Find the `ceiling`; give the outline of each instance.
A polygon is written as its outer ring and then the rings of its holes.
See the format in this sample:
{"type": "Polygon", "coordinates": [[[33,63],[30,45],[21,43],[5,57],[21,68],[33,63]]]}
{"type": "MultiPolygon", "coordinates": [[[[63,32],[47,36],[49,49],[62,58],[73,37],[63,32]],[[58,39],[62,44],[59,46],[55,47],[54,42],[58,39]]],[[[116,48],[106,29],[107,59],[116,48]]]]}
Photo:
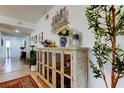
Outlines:
{"type": "Polygon", "coordinates": [[[54,5],[0,5],[0,15],[1,15],[14,18],[26,21],[33,23],[35,23],[49,11],[53,6],[54,5]]]}
{"type": "MultiPolygon", "coordinates": [[[[20,20],[23,20],[31,23],[35,23],[34,24],[38,22],[40,19],[41,18],[54,6],[52,5],[0,5],[0,15],[8,17],[13,18],[20,20]]],[[[1,32],[6,35],[22,36],[25,36],[31,33],[33,31],[30,29],[18,27],[12,25],[4,24],[1,23],[0,26],[0,32],[1,32]],[[19,29],[20,31],[19,33],[15,33],[15,29],[16,30],[19,29]]]]}
{"type": "Polygon", "coordinates": [[[14,36],[23,37],[30,34],[33,30],[25,28],[14,26],[9,25],[5,24],[0,24],[0,31],[3,35],[7,35],[14,36]],[[16,30],[19,30],[19,32],[16,32],[16,30]]]}

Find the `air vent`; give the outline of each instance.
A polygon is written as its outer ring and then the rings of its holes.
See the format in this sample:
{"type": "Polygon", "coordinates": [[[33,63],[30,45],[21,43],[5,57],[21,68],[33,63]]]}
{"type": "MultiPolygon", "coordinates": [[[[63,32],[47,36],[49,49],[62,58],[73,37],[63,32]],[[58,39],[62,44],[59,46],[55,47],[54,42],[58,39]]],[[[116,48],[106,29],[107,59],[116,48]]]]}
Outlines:
{"type": "Polygon", "coordinates": [[[48,20],[49,19],[49,15],[48,14],[45,16],[45,20],[48,20]]]}

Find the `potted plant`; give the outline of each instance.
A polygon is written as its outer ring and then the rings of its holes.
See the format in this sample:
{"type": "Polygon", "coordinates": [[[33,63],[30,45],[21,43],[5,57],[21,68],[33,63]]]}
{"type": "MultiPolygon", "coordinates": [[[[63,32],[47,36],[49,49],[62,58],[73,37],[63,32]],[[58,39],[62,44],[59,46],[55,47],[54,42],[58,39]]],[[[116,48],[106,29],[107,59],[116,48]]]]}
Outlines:
{"type": "Polygon", "coordinates": [[[30,59],[31,71],[36,71],[36,61],[34,57],[33,57],[30,59]]]}
{"type": "Polygon", "coordinates": [[[26,60],[30,67],[31,67],[31,71],[35,71],[36,69],[36,52],[33,48],[35,47],[35,45],[31,45],[30,47],[32,47],[32,50],[30,52],[30,57],[26,59],[28,60],[26,60]]]}
{"type": "Polygon", "coordinates": [[[29,60],[29,64],[31,68],[31,71],[36,71],[36,55],[34,53],[33,55],[29,60]]]}

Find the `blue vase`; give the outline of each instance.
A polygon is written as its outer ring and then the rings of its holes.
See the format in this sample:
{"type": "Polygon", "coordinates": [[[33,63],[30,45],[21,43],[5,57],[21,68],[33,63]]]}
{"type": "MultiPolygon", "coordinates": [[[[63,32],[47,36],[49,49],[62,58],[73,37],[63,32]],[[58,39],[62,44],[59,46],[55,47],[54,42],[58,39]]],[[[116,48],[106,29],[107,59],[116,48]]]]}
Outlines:
{"type": "Polygon", "coordinates": [[[44,47],[48,47],[48,44],[46,43],[43,44],[44,47]]]}
{"type": "Polygon", "coordinates": [[[65,47],[67,42],[67,38],[63,36],[63,37],[60,38],[60,41],[61,47],[65,47]]]}

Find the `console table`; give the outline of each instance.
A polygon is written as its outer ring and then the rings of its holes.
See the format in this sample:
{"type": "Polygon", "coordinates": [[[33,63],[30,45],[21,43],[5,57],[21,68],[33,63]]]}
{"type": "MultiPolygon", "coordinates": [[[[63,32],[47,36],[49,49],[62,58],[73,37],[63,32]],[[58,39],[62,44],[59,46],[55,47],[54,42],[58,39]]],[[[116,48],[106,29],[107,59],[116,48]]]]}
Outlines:
{"type": "Polygon", "coordinates": [[[37,76],[41,78],[49,87],[64,88],[81,88],[88,87],[88,48],[38,48],[37,51],[37,76]]]}

